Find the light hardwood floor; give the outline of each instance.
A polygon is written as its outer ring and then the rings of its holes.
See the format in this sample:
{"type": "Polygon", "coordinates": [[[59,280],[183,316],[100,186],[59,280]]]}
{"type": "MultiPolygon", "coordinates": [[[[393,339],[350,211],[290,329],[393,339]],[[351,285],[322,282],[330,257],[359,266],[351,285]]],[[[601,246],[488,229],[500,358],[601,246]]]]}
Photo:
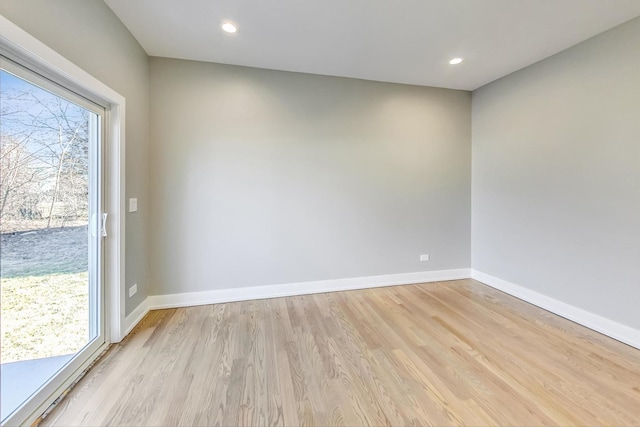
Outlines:
{"type": "Polygon", "coordinates": [[[151,312],[123,342],[113,347],[41,424],[49,426],[102,425],[152,426],[321,425],[520,425],[640,425],[640,351],[589,330],[471,280],[466,280],[213,305],[151,312]]]}

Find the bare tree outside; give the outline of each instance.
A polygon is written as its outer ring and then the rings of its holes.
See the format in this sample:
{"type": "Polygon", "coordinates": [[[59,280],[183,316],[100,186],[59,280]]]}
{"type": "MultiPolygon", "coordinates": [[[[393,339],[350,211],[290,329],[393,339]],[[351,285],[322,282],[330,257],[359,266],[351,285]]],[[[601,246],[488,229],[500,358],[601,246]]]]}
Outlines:
{"type": "Polygon", "coordinates": [[[47,228],[64,226],[75,221],[86,221],[88,217],[88,112],[84,109],[32,86],[10,88],[3,92],[0,131],[2,153],[0,159],[0,193],[2,197],[0,208],[3,232],[23,231],[44,222],[47,228]]]}

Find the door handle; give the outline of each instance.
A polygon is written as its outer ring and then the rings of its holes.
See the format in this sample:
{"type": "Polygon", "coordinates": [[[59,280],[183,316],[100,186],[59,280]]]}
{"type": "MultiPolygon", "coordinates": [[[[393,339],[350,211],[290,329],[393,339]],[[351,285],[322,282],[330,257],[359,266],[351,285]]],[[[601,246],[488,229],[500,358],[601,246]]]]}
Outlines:
{"type": "Polygon", "coordinates": [[[101,236],[103,237],[107,237],[107,227],[106,229],[107,223],[108,213],[104,213],[102,214],[101,231],[101,236]]]}

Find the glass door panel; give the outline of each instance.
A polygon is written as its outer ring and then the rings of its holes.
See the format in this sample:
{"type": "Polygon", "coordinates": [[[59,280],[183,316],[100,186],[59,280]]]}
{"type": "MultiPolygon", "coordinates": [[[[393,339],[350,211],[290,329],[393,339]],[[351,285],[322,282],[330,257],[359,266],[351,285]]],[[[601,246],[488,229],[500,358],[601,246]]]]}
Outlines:
{"type": "Polygon", "coordinates": [[[20,411],[27,413],[38,407],[77,366],[105,342],[103,315],[101,216],[101,140],[103,109],[0,56],[0,219],[1,385],[1,418],[3,423],[20,411]]]}

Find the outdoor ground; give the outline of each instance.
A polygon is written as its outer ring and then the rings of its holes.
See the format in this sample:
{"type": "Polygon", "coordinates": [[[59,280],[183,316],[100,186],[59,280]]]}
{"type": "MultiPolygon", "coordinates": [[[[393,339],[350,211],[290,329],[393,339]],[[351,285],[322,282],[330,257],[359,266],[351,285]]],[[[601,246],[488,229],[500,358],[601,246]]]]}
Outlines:
{"type": "Polygon", "coordinates": [[[0,328],[2,332],[1,349],[1,363],[75,353],[86,344],[88,339],[88,291],[87,254],[88,248],[87,225],[61,228],[43,229],[2,234],[0,238],[1,310],[0,328]]]}

